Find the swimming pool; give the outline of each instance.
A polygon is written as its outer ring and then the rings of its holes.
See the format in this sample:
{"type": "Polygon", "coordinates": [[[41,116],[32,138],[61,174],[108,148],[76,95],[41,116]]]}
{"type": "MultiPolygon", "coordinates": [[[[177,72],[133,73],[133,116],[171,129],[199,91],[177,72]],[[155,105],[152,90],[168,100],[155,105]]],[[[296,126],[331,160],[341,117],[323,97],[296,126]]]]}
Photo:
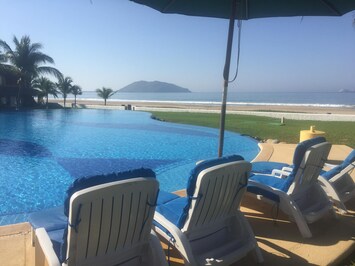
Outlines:
{"type": "MultiPolygon", "coordinates": [[[[152,119],[150,113],[131,111],[105,110],[39,110],[15,112],[0,112],[0,225],[25,221],[28,213],[63,204],[64,194],[68,186],[74,179],[79,177],[143,167],[152,168],[157,174],[161,189],[171,191],[185,188],[189,171],[193,168],[196,161],[216,157],[218,142],[218,130],[204,127],[182,125],[159,121],[152,119]]],[[[240,154],[247,160],[253,159],[259,151],[256,140],[235,133],[225,132],[224,154],[240,154]]]]}

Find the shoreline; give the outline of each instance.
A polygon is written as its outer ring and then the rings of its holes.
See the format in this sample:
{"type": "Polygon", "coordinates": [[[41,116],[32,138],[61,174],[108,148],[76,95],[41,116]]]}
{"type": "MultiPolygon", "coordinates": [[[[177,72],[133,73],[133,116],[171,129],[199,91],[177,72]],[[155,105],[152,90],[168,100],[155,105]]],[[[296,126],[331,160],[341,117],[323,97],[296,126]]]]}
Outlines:
{"type": "MultiPolygon", "coordinates": [[[[261,105],[227,105],[227,114],[233,114],[259,116],[265,116],[279,119],[302,120],[327,121],[345,121],[355,122],[355,108],[340,107],[342,108],[332,107],[306,106],[301,106],[261,105]]],[[[152,112],[154,111],[165,112],[185,112],[208,113],[220,113],[220,106],[215,104],[203,104],[199,103],[193,104],[187,103],[143,101],[113,101],[107,100],[107,105],[105,106],[103,100],[85,100],[77,99],[77,108],[106,109],[118,109],[125,110],[126,105],[130,105],[132,110],[152,112]]],[[[63,105],[63,99],[51,99],[49,102],[63,105]]],[[[66,107],[71,107],[74,102],[72,98],[66,100],[66,107]]]]}

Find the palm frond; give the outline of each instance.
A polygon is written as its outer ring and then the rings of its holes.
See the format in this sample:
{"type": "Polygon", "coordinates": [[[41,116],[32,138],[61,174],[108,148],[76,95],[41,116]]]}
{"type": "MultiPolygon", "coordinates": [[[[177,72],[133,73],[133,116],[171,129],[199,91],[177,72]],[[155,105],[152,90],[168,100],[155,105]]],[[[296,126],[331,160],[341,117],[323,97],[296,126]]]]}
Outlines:
{"type": "Polygon", "coordinates": [[[29,47],[29,52],[32,53],[37,53],[37,51],[43,49],[43,45],[39,43],[32,43],[29,47]]]}
{"type": "Polygon", "coordinates": [[[82,90],[80,86],[76,85],[72,86],[72,94],[75,95],[82,95],[82,90]]]}
{"type": "Polygon", "coordinates": [[[34,52],[36,53],[31,53],[32,60],[37,64],[40,63],[47,63],[54,64],[54,59],[51,57],[47,55],[40,52],[34,52]]]}
{"type": "Polygon", "coordinates": [[[56,84],[57,87],[60,92],[63,96],[65,98],[70,92],[71,94],[72,86],[73,86],[72,83],[73,82],[71,78],[69,77],[63,77],[63,76],[59,78],[57,83],[56,84]]]}
{"type": "Polygon", "coordinates": [[[63,78],[63,74],[60,71],[53,67],[45,66],[39,66],[41,67],[37,67],[37,70],[38,74],[49,74],[54,76],[59,80],[61,78],[63,78]]]}
{"type": "Polygon", "coordinates": [[[5,53],[5,55],[9,53],[12,53],[13,55],[13,51],[9,45],[4,41],[0,39],[0,47],[2,47],[5,53]]]}
{"type": "Polygon", "coordinates": [[[116,93],[117,92],[114,92],[111,88],[107,88],[103,87],[102,89],[96,89],[97,94],[100,98],[107,99],[111,97],[112,95],[116,93]]]}

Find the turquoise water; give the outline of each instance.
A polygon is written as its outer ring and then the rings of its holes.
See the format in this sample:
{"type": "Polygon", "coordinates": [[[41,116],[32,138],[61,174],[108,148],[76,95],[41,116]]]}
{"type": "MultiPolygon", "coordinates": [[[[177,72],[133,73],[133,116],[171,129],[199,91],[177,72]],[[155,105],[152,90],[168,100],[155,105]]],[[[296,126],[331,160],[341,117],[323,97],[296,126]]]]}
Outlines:
{"type": "MultiPolygon", "coordinates": [[[[106,110],[36,110],[23,112],[0,112],[0,225],[9,223],[25,221],[27,213],[62,205],[65,191],[75,178],[86,176],[127,170],[142,167],[152,168],[157,174],[161,190],[174,191],[185,187],[189,172],[193,168],[196,161],[214,157],[217,153],[218,139],[218,130],[209,128],[168,123],[151,119],[149,113],[128,111],[106,110]]],[[[224,154],[240,154],[247,160],[253,159],[259,151],[256,140],[226,131],[224,154]]]]}

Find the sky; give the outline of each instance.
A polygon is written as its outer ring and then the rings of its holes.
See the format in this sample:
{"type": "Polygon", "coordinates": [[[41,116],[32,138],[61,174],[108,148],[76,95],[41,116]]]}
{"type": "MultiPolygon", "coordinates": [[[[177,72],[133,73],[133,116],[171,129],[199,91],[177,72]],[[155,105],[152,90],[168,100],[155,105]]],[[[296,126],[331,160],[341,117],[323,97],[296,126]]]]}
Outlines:
{"type": "MultiPolygon", "coordinates": [[[[228,20],[223,19],[196,17],[161,13],[148,7],[124,0],[0,0],[1,13],[0,20],[0,39],[4,40],[13,48],[13,36],[19,39],[25,35],[30,35],[31,41],[43,44],[43,51],[54,59],[56,68],[66,76],[70,76],[75,84],[81,86],[84,91],[92,91],[103,86],[117,90],[133,82],[141,80],[170,82],[195,92],[218,92],[222,90],[223,80],[222,76],[226,50],[228,20]]],[[[341,89],[355,89],[355,27],[354,23],[355,11],[340,17],[304,17],[253,19],[243,22],[242,27],[239,69],[237,80],[229,85],[229,91],[317,91],[337,91],[341,89]]],[[[236,64],[237,38],[235,38],[230,77],[234,75],[236,64]]]]}

